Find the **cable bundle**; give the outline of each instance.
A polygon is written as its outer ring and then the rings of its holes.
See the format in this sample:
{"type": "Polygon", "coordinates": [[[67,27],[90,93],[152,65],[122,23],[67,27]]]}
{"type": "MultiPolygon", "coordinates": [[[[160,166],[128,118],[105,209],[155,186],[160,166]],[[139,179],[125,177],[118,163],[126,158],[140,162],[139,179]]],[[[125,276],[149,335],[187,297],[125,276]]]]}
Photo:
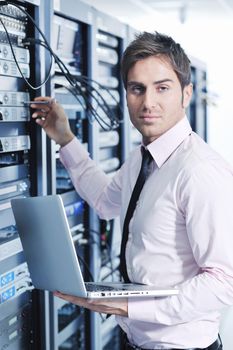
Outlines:
{"type": "Polygon", "coordinates": [[[56,63],[59,68],[61,73],[66,79],[69,84],[57,84],[56,88],[63,87],[69,91],[78,101],[81,106],[86,110],[88,120],[91,124],[95,119],[104,131],[106,131],[118,128],[123,121],[122,117],[123,113],[119,102],[107,88],[96,81],[84,75],[77,75],[71,74],[68,68],[54,52],[48,42],[44,34],[29,13],[23,8],[10,1],[3,1],[0,5],[6,5],[11,4],[19,9],[27,16],[37,29],[43,39],[27,38],[23,41],[23,46],[29,46],[40,45],[49,51],[51,59],[49,69],[46,77],[40,85],[34,86],[24,77],[16,58],[9,34],[0,16],[0,21],[6,33],[12,53],[14,59],[18,69],[23,79],[30,89],[38,90],[50,79],[53,61],[56,63]],[[105,91],[118,106],[114,109],[110,107],[99,91],[100,90],[105,91]]]}

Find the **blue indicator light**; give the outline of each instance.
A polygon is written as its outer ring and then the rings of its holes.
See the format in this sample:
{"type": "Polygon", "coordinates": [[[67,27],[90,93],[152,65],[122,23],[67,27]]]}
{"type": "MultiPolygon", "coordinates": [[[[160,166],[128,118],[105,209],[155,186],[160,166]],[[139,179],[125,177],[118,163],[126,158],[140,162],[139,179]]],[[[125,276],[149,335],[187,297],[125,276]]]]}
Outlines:
{"type": "Polygon", "coordinates": [[[10,272],[5,274],[1,276],[0,277],[0,287],[4,287],[5,286],[13,281],[14,281],[15,277],[15,276],[14,272],[10,272]]]}
{"type": "Polygon", "coordinates": [[[10,299],[14,296],[16,291],[15,290],[15,286],[13,286],[7,290],[3,292],[2,291],[1,298],[1,303],[2,303],[10,299]]]}
{"type": "Polygon", "coordinates": [[[65,205],[65,210],[67,217],[75,215],[81,215],[83,213],[84,209],[84,201],[77,201],[79,202],[75,202],[70,204],[66,206],[65,205]]]}

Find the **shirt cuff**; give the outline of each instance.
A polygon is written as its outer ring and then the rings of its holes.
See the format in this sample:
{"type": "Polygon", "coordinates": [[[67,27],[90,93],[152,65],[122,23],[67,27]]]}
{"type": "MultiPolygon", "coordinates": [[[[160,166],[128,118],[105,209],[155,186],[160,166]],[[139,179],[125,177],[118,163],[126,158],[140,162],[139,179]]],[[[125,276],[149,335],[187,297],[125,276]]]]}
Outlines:
{"type": "Polygon", "coordinates": [[[155,298],[149,298],[145,297],[147,298],[128,298],[128,318],[134,320],[138,320],[146,322],[154,322],[155,320],[154,314],[155,306],[155,298]]]}
{"type": "Polygon", "coordinates": [[[89,154],[85,149],[78,139],[75,137],[66,145],[60,148],[59,152],[60,154],[60,159],[63,164],[66,168],[71,168],[75,166],[83,161],[89,157],[89,154]]]}

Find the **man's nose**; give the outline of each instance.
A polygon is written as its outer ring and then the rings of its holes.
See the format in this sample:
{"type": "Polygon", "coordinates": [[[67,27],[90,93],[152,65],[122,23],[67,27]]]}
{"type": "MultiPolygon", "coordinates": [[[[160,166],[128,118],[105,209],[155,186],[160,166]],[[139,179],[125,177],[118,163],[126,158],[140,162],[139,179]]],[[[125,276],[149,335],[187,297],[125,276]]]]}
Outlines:
{"type": "Polygon", "coordinates": [[[151,109],[155,108],[158,102],[157,100],[156,91],[155,93],[154,89],[147,89],[144,95],[143,105],[145,109],[151,109]]]}

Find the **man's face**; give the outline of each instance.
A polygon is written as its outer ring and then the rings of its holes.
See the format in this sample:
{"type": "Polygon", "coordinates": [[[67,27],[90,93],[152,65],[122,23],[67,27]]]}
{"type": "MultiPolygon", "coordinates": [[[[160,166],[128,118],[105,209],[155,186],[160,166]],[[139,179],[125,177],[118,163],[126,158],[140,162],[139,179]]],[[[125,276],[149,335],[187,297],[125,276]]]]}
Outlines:
{"type": "Polygon", "coordinates": [[[152,56],[136,62],[134,66],[129,70],[126,94],[128,107],[131,121],[133,124],[143,136],[143,141],[145,145],[149,144],[163,134],[184,117],[185,113],[185,109],[188,105],[190,101],[192,93],[192,84],[185,87],[182,92],[181,86],[177,76],[170,63],[165,58],[161,57],[152,56]]]}

